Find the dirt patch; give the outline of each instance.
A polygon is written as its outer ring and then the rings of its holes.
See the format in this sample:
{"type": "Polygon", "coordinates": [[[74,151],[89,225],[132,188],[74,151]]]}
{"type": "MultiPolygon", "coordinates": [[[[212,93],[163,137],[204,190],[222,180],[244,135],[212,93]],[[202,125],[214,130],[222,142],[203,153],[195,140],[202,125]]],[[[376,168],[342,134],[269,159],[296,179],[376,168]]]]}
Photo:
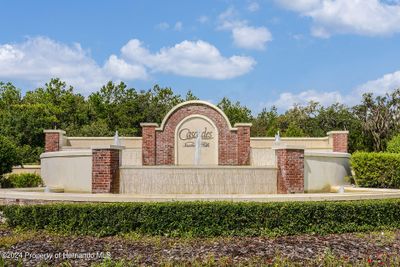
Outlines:
{"type": "Polygon", "coordinates": [[[51,234],[43,232],[30,232],[12,231],[4,227],[0,227],[0,237],[13,238],[14,243],[7,246],[0,244],[0,252],[4,259],[10,262],[22,261],[25,265],[34,266],[40,264],[56,265],[66,261],[70,262],[74,266],[89,266],[94,263],[102,263],[106,257],[115,261],[124,260],[132,261],[136,264],[149,265],[158,265],[168,263],[206,263],[213,262],[217,265],[225,264],[239,264],[270,263],[278,257],[299,263],[305,263],[330,256],[343,260],[349,263],[363,261],[379,261],[388,257],[395,257],[400,254],[400,231],[392,231],[357,234],[339,234],[322,236],[306,235],[273,238],[263,237],[241,237],[205,239],[199,238],[188,239],[160,237],[143,237],[132,235],[100,238],[89,236],[66,236],[51,234]]]}

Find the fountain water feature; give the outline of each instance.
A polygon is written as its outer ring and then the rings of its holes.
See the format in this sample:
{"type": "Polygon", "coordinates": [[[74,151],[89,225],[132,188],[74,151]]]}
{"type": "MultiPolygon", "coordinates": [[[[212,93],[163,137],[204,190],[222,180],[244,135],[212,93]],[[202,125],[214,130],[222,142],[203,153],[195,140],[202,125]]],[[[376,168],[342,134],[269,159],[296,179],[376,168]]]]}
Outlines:
{"type": "Polygon", "coordinates": [[[201,157],[201,152],[202,140],[201,133],[200,129],[197,129],[197,134],[195,142],[195,148],[194,161],[194,165],[199,165],[201,157]]]}
{"type": "Polygon", "coordinates": [[[339,188],[338,192],[339,194],[343,194],[345,191],[344,187],[342,184],[339,188]]]}
{"type": "Polygon", "coordinates": [[[114,137],[114,145],[118,146],[122,145],[120,143],[118,132],[119,131],[116,131],[114,137]]]}
{"type": "Polygon", "coordinates": [[[280,144],[281,138],[280,137],[280,133],[279,130],[275,136],[274,144],[276,145],[280,144]]]}

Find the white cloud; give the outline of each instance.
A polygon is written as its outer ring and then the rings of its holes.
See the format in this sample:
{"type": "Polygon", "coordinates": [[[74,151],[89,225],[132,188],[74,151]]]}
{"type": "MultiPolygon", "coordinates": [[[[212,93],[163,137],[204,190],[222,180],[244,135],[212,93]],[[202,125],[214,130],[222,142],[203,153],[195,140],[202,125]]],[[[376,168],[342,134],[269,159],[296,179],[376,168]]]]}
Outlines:
{"type": "Polygon", "coordinates": [[[226,58],[221,55],[217,48],[203,41],[192,42],[185,41],[168,48],[164,48],[153,54],[142,46],[141,42],[136,39],[130,41],[121,49],[122,57],[111,55],[103,66],[99,66],[79,44],[71,46],[43,37],[28,38],[25,42],[17,44],[8,44],[0,45],[0,78],[23,80],[36,84],[40,84],[54,77],[59,77],[74,86],[84,90],[91,91],[97,89],[107,81],[111,79],[123,79],[127,80],[144,79],[148,77],[147,71],[154,72],[172,73],[177,75],[215,79],[227,79],[242,75],[250,71],[255,64],[254,58],[242,56],[233,56],[226,58]]]}
{"type": "Polygon", "coordinates": [[[14,44],[6,44],[0,45],[0,78],[7,79],[16,79],[28,81],[34,84],[38,84],[48,80],[54,77],[60,77],[71,84],[86,90],[97,88],[111,77],[83,50],[79,44],[69,46],[44,37],[37,37],[35,38],[28,38],[25,42],[14,44]]]}
{"type": "Polygon", "coordinates": [[[223,57],[217,48],[210,44],[201,40],[196,42],[190,41],[184,41],[172,47],[165,47],[155,53],[151,53],[148,49],[144,48],[142,43],[136,39],[132,39],[121,49],[121,57],[130,63],[143,65],[153,72],[171,73],[182,76],[209,78],[210,79],[227,79],[236,77],[251,71],[255,64],[254,58],[243,56],[232,56],[228,58],[223,57]]]}
{"type": "Polygon", "coordinates": [[[116,55],[111,55],[106,63],[104,67],[110,74],[117,78],[130,80],[137,79],[146,79],[147,77],[147,73],[145,68],[141,65],[135,65],[129,64],[123,60],[118,58],[116,55]]]}
{"type": "Polygon", "coordinates": [[[267,42],[272,40],[272,36],[270,32],[264,27],[253,27],[246,26],[242,27],[232,28],[232,33],[235,45],[243,48],[261,50],[265,49],[265,45],[267,42]]]}
{"type": "Polygon", "coordinates": [[[209,20],[208,16],[203,15],[201,16],[196,20],[202,24],[204,24],[208,22],[209,20]]]}
{"type": "Polygon", "coordinates": [[[370,36],[377,36],[388,35],[400,32],[400,5],[399,1],[360,0],[300,0],[296,1],[290,0],[275,0],[284,7],[297,12],[304,16],[312,18],[314,24],[311,31],[314,36],[326,38],[333,34],[342,33],[351,33],[370,36]]]}
{"type": "Polygon", "coordinates": [[[265,49],[267,42],[272,41],[272,35],[269,30],[265,27],[257,27],[249,26],[247,20],[241,20],[238,18],[238,14],[233,7],[229,8],[219,15],[218,20],[218,30],[227,30],[231,31],[234,44],[238,47],[248,49],[262,50],[265,49]]]}
{"type": "Polygon", "coordinates": [[[252,2],[248,5],[247,9],[252,12],[254,12],[258,11],[260,7],[258,3],[256,2],[252,2]]]}
{"type": "Polygon", "coordinates": [[[170,28],[170,25],[166,22],[162,22],[156,25],[156,27],[157,29],[162,30],[166,30],[170,28]]]}
{"type": "Polygon", "coordinates": [[[227,9],[218,16],[218,25],[217,29],[220,30],[232,30],[233,28],[246,26],[249,23],[245,20],[240,20],[239,17],[238,12],[232,7],[230,7],[227,9]]]}
{"type": "Polygon", "coordinates": [[[180,21],[179,21],[175,23],[174,30],[179,31],[181,31],[183,28],[183,23],[180,21]]]}
{"type": "Polygon", "coordinates": [[[362,94],[368,92],[372,92],[376,94],[382,95],[395,89],[396,89],[400,88],[400,70],[395,72],[383,75],[382,77],[375,80],[372,80],[367,82],[362,85],[358,86],[356,90],[357,90],[358,94],[362,94]]]}
{"type": "Polygon", "coordinates": [[[276,101],[269,103],[270,106],[275,105],[277,108],[286,110],[291,107],[295,104],[299,104],[304,105],[311,101],[318,102],[322,105],[329,105],[333,103],[339,102],[343,102],[343,97],[340,93],[335,91],[333,92],[320,92],[313,90],[308,90],[296,94],[288,92],[282,93],[276,101]]]}
{"type": "Polygon", "coordinates": [[[128,80],[147,79],[150,73],[162,72],[185,76],[213,79],[227,79],[239,76],[251,71],[255,64],[254,58],[241,56],[223,57],[217,48],[207,42],[201,41],[194,42],[184,41],[171,47],[164,48],[156,53],[152,53],[142,46],[141,42],[136,39],[129,41],[121,50],[121,56],[111,55],[101,67],[79,44],[69,45],[61,43],[45,37],[27,38],[24,42],[12,44],[0,44],[0,79],[25,81],[35,86],[41,85],[53,78],[60,78],[85,93],[97,90],[109,80],[128,80]]]}
{"type": "Polygon", "coordinates": [[[155,28],[159,30],[166,31],[164,30],[172,29],[176,31],[181,31],[183,28],[183,23],[181,21],[177,21],[173,26],[166,22],[162,22],[156,25],[155,28]]]}
{"type": "Polygon", "coordinates": [[[347,94],[343,94],[337,91],[326,92],[313,90],[309,90],[296,93],[287,92],[281,93],[278,99],[272,102],[267,103],[267,107],[274,105],[281,110],[286,110],[296,104],[306,104],[311,101],[314,101],[326,106],[337,102],[346,104],[351,106],[359,103],[364,93],[372,93],[375,95],[383,95],[396,89],[400,88],[400,70],[392,73],[386,74],[376,80],[372,80],[358,86],[351,90],[347,94]]]}

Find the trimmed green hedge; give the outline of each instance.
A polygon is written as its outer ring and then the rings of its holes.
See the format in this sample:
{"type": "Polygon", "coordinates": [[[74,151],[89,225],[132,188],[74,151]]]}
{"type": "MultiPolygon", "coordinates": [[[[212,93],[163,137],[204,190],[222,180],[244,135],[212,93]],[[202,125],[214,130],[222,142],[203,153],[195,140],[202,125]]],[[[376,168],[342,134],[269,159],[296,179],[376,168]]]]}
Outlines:
{"type": "Polygon", "coordinates": [[[351,160],[351,164],[353,171],[354,169],[355,176],[354,178],[357,185],[363,187],[388,188],[400,188],[400,153],[364,152],[356,152],[352,154],[351,160]]]}
{"type": "Polygon", "coordinates": [[[392,153],[400,153],[400,134],[399,134],[395,136],[388,142],[386,151],[392,153]]]}
{"type": "Polygon", "coordinates": [[[5,176],[4,177],[0,179],[0,184],[2,188],[19,188],[32,187],[36,187],[43,183],[42,182],[41,176],[36,174],[30,173],[22,173],[20,174],[12,174],[5,176]]]}
{"type": "Polygon", "coordinates": [[[222,202],[172,202],[160,203],[62,204],[20,206],[14,205],[5,207],[4,212],[10,226],[31,229],[45,229],[59,232],[103,236],[134,232],[147,235],[212,237],[213,236],[231,236],[288,235],[307,233],[316,233],[320,234],[400,228],[400,199],[388,199],[386,200],[374,200],[327,202],[304,202],[262,203],[250,202],[246,203],[222,202]]]}

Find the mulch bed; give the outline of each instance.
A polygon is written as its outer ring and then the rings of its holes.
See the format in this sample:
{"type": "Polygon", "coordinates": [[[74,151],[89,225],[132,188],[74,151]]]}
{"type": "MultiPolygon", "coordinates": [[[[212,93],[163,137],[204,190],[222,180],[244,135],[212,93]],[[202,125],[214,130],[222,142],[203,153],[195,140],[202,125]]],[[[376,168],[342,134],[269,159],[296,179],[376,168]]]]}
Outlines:
{"type": "Polygon", "coordinates": [[[18,240],[18,235],[22,234],[3,227],[0,230],[0,238],[13,237],[17,239],[16,243],[6,246],[0,243],[0,254],[5,258],[13,256],[26,265],[33,266],[43,263],[54,265],[67,261],[74,266],[89,266],[95,262],[102,262],[104,257],[108,256],[117,261],[121,259],[133,260],[136,264],[151,265],[157,265],[168,262],[190,263],[194,261],[201,262],[206,262],[213,258],[218,264],[218,261],[233,264],[254,262],[254,258],[259,263],[267,263],[277,256],[301,263],[309,261],[330,253],[336,257],[352,262],[368,259],[378,259],[385,255],[400,255],[400,231],[379,233],[351,234],[341,234],[321,236],[307,235],[279,237],[275,238],[261,237],[240,237],[207,239],[197,238],[185,239],[162,237],[131,238],[127,237],[108,237],[100,238],[88,236],[66,236],[51,234],[43,232],[37,232],[28,238],[18,240]],[[47,255],[52,255],[52,258],[43,258],[47,255]]]}

